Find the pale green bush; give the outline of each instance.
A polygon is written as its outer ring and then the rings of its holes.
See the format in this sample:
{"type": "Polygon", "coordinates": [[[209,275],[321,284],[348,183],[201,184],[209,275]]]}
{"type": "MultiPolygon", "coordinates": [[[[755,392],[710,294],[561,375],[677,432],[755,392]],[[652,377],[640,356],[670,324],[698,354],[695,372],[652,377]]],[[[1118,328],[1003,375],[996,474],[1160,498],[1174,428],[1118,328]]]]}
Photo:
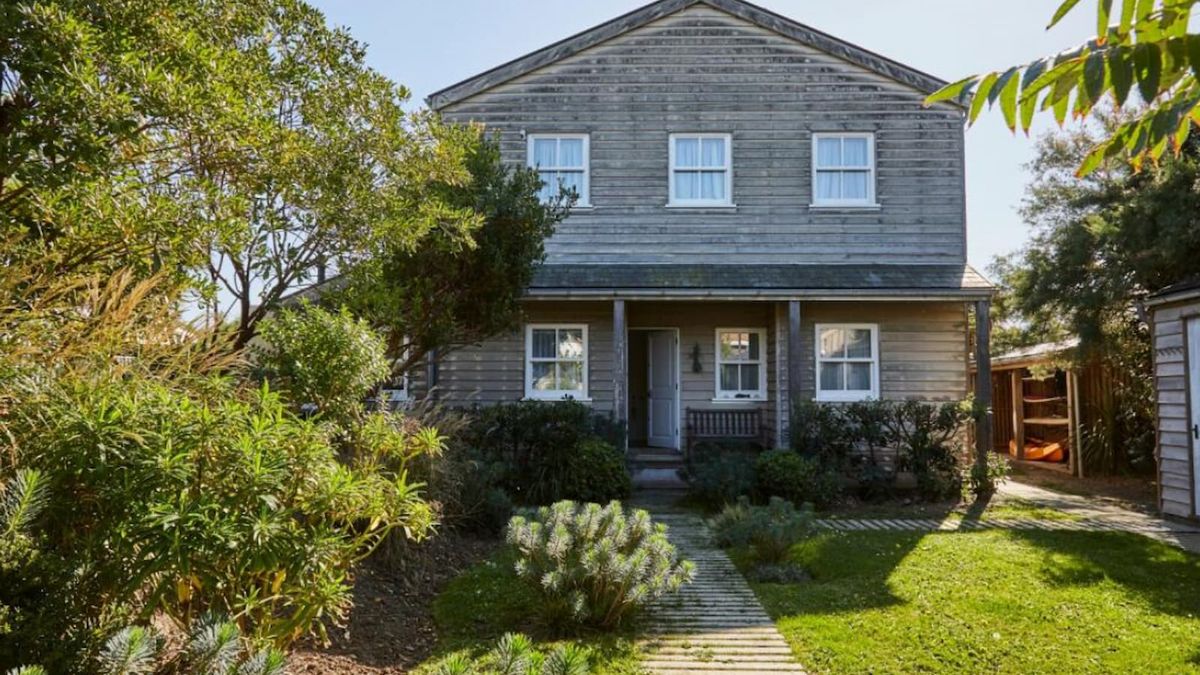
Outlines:
{"type": "Polygon", "coordinates": [[[477,659],[473,659],[461,652],[446,657],[436,664],[433,670],[434,675],[587,675],[591,672],[590,661],[591,652],[588,648],[571,643],[558,645],[548,652],[539,651],[527,636],[509,632],[503,636],[492,651],[477,659]]]}
{"type": "Polygon", "coordinates": [[[816,529],[816,519],[811,504],[804,504],[799,510],[789,501],[773,496],[767,506],[753,506],[744,497],[735,504],[727,506],[708,523],[718,546],[727,547],[749,546],[756,561],[761,564],[774,565],[784,562],[795,544],[813,535],[816,529]]]}
{"type": "Polygon", "coordinates": [[[614,501],[605,506],[561,501],[530,514],[513,517],[509,524],[506,539],[518,552],[517,574],[536,589],[541,596],[543,616],[551,626],[564,622],[607,629],[620,625],[648,603],[678,589],[694,577],[694,567],[691,562],[678,560],[675,547],[668,541],[666,525],[653,523],[647,511],[635,510],[627,516],[620,502],[614,501]]]}

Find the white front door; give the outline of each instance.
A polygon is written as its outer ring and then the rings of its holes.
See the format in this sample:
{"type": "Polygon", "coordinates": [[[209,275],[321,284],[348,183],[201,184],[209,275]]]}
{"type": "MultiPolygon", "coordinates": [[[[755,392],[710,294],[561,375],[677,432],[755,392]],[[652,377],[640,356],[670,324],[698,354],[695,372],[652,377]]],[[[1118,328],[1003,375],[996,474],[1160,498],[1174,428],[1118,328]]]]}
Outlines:
{"type": "Polygon", "coordinates": [[[647,442],[651,447],[677,448],[676,431],[678,420],[678,406],[676,337],[674,331],[663,331],[657,330],[648,332],[648,431],[647,442]]]}
{"type": "Polygon", "coordinates": [[[1188,433],[1191,439],[1193,467],[1193,479],[1195,483],[1193,487],[1193,499],[1195,512],[1200,514],[1200,317],[1187,319],[1186,328],[1188,347],[1188,372],[1190,411],[1188,421],[1188,433]]]}

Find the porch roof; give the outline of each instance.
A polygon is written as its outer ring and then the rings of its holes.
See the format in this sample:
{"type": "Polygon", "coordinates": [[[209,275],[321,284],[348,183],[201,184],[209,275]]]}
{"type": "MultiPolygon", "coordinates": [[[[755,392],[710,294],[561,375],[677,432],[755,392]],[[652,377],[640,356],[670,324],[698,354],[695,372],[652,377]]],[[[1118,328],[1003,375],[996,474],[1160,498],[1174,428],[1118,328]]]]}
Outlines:
{"type": "Polygon", "coordinates": [[[829,299],[888,298],[987,298],[994,292],[994,286],[969,265],[888,265],[880,264],[858,265],[776,264],[761,265],[705,264],[554,264],[540,265],[529,288],[530,297],[611,296],[631,297],[716,296],[829,299]]]}

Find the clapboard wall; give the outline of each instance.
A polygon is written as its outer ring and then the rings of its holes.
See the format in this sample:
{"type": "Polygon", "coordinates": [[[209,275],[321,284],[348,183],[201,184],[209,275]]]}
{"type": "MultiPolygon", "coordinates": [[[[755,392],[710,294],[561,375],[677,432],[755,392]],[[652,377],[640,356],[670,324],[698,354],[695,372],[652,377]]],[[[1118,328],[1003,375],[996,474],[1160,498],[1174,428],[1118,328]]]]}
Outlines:
{"type": "MultiPolygon", "coordinates": [[[[1192,459],[1193,455],[1189,416],[1188,368],[1192,359],[1200,359],[1200,354],[1188,354],[1186,335],[1186,320],[1200,316],[1200,289],[1193,297],[1155,307],[1153,312],[1154,372],[1157,406],[1157,432],[1160,481],[1160,508],[1166,514],[1183,517],[1194,517],[1193,472],[1197,470],[1192,459]]],[[[1192,401],[1190,405],[1200,405],[1200,402],[1192,401]]]]}
{"type": "Polygon", "coordinates": [[[526,163],[525,133],[586,133],[590,135],[591,209],[576,209],[547,243],[548,262],[744,263],[963,263],[965,258],[962,112],[948,104],[923,108],[924,92],[707,4],[696,4],[448,105],[441,109],[448,120],[481,122],[499,138],[505,159],[518,165],[526,163]],[[877,163],[877,210],[812,209],[811,133],[822,131],[874,132],[877,163]],[[668,208],[668,134],[675,132],[720,132],[732,134],[733,196],[736,209],[668,208]]]}

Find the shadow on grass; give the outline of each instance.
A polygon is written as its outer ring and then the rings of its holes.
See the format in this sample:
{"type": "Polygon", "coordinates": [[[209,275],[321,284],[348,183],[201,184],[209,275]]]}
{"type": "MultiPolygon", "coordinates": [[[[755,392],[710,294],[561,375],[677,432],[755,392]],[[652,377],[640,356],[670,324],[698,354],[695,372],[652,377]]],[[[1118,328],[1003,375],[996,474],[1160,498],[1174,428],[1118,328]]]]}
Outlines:
{"type": "Polygon", "coordinates": [[[1139,534],[1112,532],[1071,532],[1017,531],[1013,535],[1045,552],[1045,565],[1040,572],[1044,581],[1051,586],[1092,586],[1108,582],[1115,583],[1156,610],[1184,617],[1200,615],[1200,557],[1139,534]]]}

